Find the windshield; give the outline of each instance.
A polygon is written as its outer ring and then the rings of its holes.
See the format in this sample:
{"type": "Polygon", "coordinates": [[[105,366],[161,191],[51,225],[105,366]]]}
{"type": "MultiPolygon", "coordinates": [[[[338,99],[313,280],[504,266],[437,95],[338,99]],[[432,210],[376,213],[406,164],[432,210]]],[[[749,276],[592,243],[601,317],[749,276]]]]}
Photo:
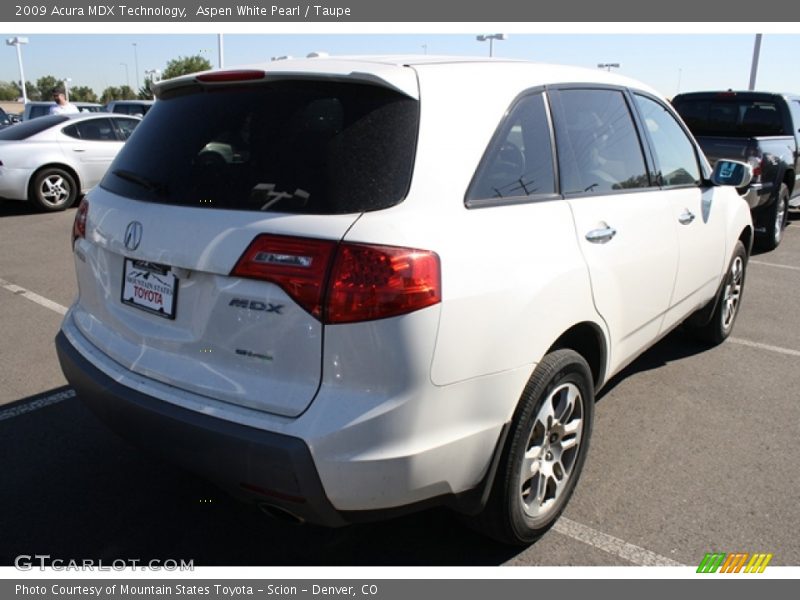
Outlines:
{"type": "Polygon", "coordinates": [[[416,143],[419,108],[415,100],[382,87],[352,83],[312,81],[282,81],[269,84],[223,88],[181,90],[157,102],[120,153],[101,184],[107,190],[136,199],[195,207],[319,214],[339,214],[386,208],[403,200],[409,186],[416,143]]]}
{"type": "Polygon", "coordinates": [[[782,117],[775,102],[750,100],[734,97],[724,98],[709,99],[676,99],[675,107],[695,136],[746,137],[787,135],[784,130],[782,117]]]}

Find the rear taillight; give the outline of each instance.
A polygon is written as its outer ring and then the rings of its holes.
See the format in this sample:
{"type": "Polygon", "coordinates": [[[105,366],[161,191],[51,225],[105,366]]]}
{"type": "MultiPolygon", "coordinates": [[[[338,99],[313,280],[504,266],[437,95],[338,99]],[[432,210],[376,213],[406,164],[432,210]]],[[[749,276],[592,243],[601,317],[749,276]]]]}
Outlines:
{"type": "Polygon", "coordinates": [[[269,281],[281,287],[302,307],[318,319],[322,317],[322,297],[332,255],[336,247],[336,242],[283,236],[259,235],[250,245],[235,266],[232,275],[269,281]]]}
{"type": "Polygon", "coordinates": [[[441,296],[439,257],[433,252],[397,247],[365,245],[342,243],[339,248],[328,287],[325,323],[344,323],[379,319],[409,313],[440,302],[441,296]]]}
{"type": "Polygon", "coordinates": [[[752,169],[752,182],[760,182],[762,171],[763,156],[756,148],[748,153],[747,160],[752,169]]]}
{"type": "Polygon", "coordinates": [[[195,76],[198,81],[206,83],[223,83],[247,81],[259,80],[264,78],[265,74],[264,70],[252,70],[245,69],[241,70],[215,71],[195,76]]]}
{"type": "Polygon", "coordinates": [[[261,235],[254,240],[238,261],[231,275],[269,281],[278,285],[309,313],[326,324],[345,323],[373,320],[406,314],[441,302],[441,283],[439,258],[434,252],[390,246],[343,243],[303,238],[261,235]]]}
{"type": "Polygon", "coordinates": [[[72,242],[73,248],[77,239],[85,238],[86,230],[86,224],[88,216],[89,205],[88,201],[85,197],[80,203],[77,209],[74,220],[72,232],[72,242]]]}

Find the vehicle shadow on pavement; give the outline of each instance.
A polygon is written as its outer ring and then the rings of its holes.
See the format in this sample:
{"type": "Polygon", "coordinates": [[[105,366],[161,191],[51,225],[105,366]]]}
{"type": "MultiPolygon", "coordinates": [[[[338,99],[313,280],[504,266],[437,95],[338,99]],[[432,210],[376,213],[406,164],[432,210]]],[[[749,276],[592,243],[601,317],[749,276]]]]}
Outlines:
{"type": "MultiPolygon", "coordinates": [[[[4,457],[2,489],[0,499],[0,565],[14,565],[16,556],[42,554],[64,561],[90,559],[108,564],[117,559],[138,560],[142,565],[152,560],[194,561],[194,566],[345,565],[499,565],[519,553],[519,549],[502,546],[468,529],[457,516],[442,508],[388,521],[333,530],[287,523],[268,517],[253,507],[240,503],[201,479],[131,448],[97,422],[77,398],[70,395],[59,402],[0,420],[0,453],[4,457]]],[[[63,387],[7,406],[19,409],[36,400],[65,391],[63,387]]]]}
{"type": "Polygon", "coordinates": [[[679,327],[645,352],[624,369],[609,380],[605,386],[598,394],[596,399],[597,403],[619,384],[632,375],[663,367],[669,363],[708,351],[712,347],[694,339],[679,327]]]}
{"type": "MultiPolygon", "coordinates": [[[[26,201],[9,201],[0,199],[0,218],[9,217],[42,214],[40,215],[54,214],[58,214],[58,212],[44,212],[39,210],[32,202],[26,201]]],[[[74,210],[80,204],[78,199],[67,211],[74,210]]]]}

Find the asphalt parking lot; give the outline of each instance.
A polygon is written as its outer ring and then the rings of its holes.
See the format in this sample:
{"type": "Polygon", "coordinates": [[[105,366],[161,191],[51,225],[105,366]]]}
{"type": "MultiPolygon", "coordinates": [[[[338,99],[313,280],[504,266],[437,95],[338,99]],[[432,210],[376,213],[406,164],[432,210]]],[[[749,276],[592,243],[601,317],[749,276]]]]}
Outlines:
{"type": "Polygon", "coordinates": [[[24,205],[0,202],[0,454],[3,458],[0,498],[0,565],[11,565],[19,554],[45,554],[64,559],[193,559],[197,565],[595,565],[698,564],[706,552],[773,552],[772,565],[799,565],[800,437],[800,322],[796,319],[794,302],[800,295],[800,215],[792,213],[783,244],[774,252],[752,256],[741,311],[732,339],[710,350],[674,332],[610,382],[598,401],[591,451],[578,488],[562,519],[543,539],[524,551],[499,546],[472,532],[448,511],[435,510],[383,523],[332,531],[280,523],[226,497],[204,481],[127,446],[99,425],[65,384],[52,344],[65,308],[76,292],[69,236],[75,209],[52,215],[37,214],[24,205]]]}

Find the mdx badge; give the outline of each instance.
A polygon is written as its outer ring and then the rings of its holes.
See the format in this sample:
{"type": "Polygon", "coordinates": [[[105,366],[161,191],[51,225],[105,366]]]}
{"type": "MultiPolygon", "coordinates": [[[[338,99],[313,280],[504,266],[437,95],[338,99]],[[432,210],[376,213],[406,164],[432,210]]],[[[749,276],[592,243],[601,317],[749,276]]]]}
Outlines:
{"type": "Polygon", "coordinates": [[[143,229],[143,227],[141,223],[137,221],[133,221],[128,224],[125,232],[124,243],[126,249],[133,251],[137,249],[141,241],[143,229]]]}
{"type": "Polygon", "coordinates": [[[283,305],[262,302],[253,300],[238,298],[234,298],[229,302],[229,306],[232,306],[240,308],[246,308],[252,310],[261,311],[271,313],[282,314],[283,305]]]}

